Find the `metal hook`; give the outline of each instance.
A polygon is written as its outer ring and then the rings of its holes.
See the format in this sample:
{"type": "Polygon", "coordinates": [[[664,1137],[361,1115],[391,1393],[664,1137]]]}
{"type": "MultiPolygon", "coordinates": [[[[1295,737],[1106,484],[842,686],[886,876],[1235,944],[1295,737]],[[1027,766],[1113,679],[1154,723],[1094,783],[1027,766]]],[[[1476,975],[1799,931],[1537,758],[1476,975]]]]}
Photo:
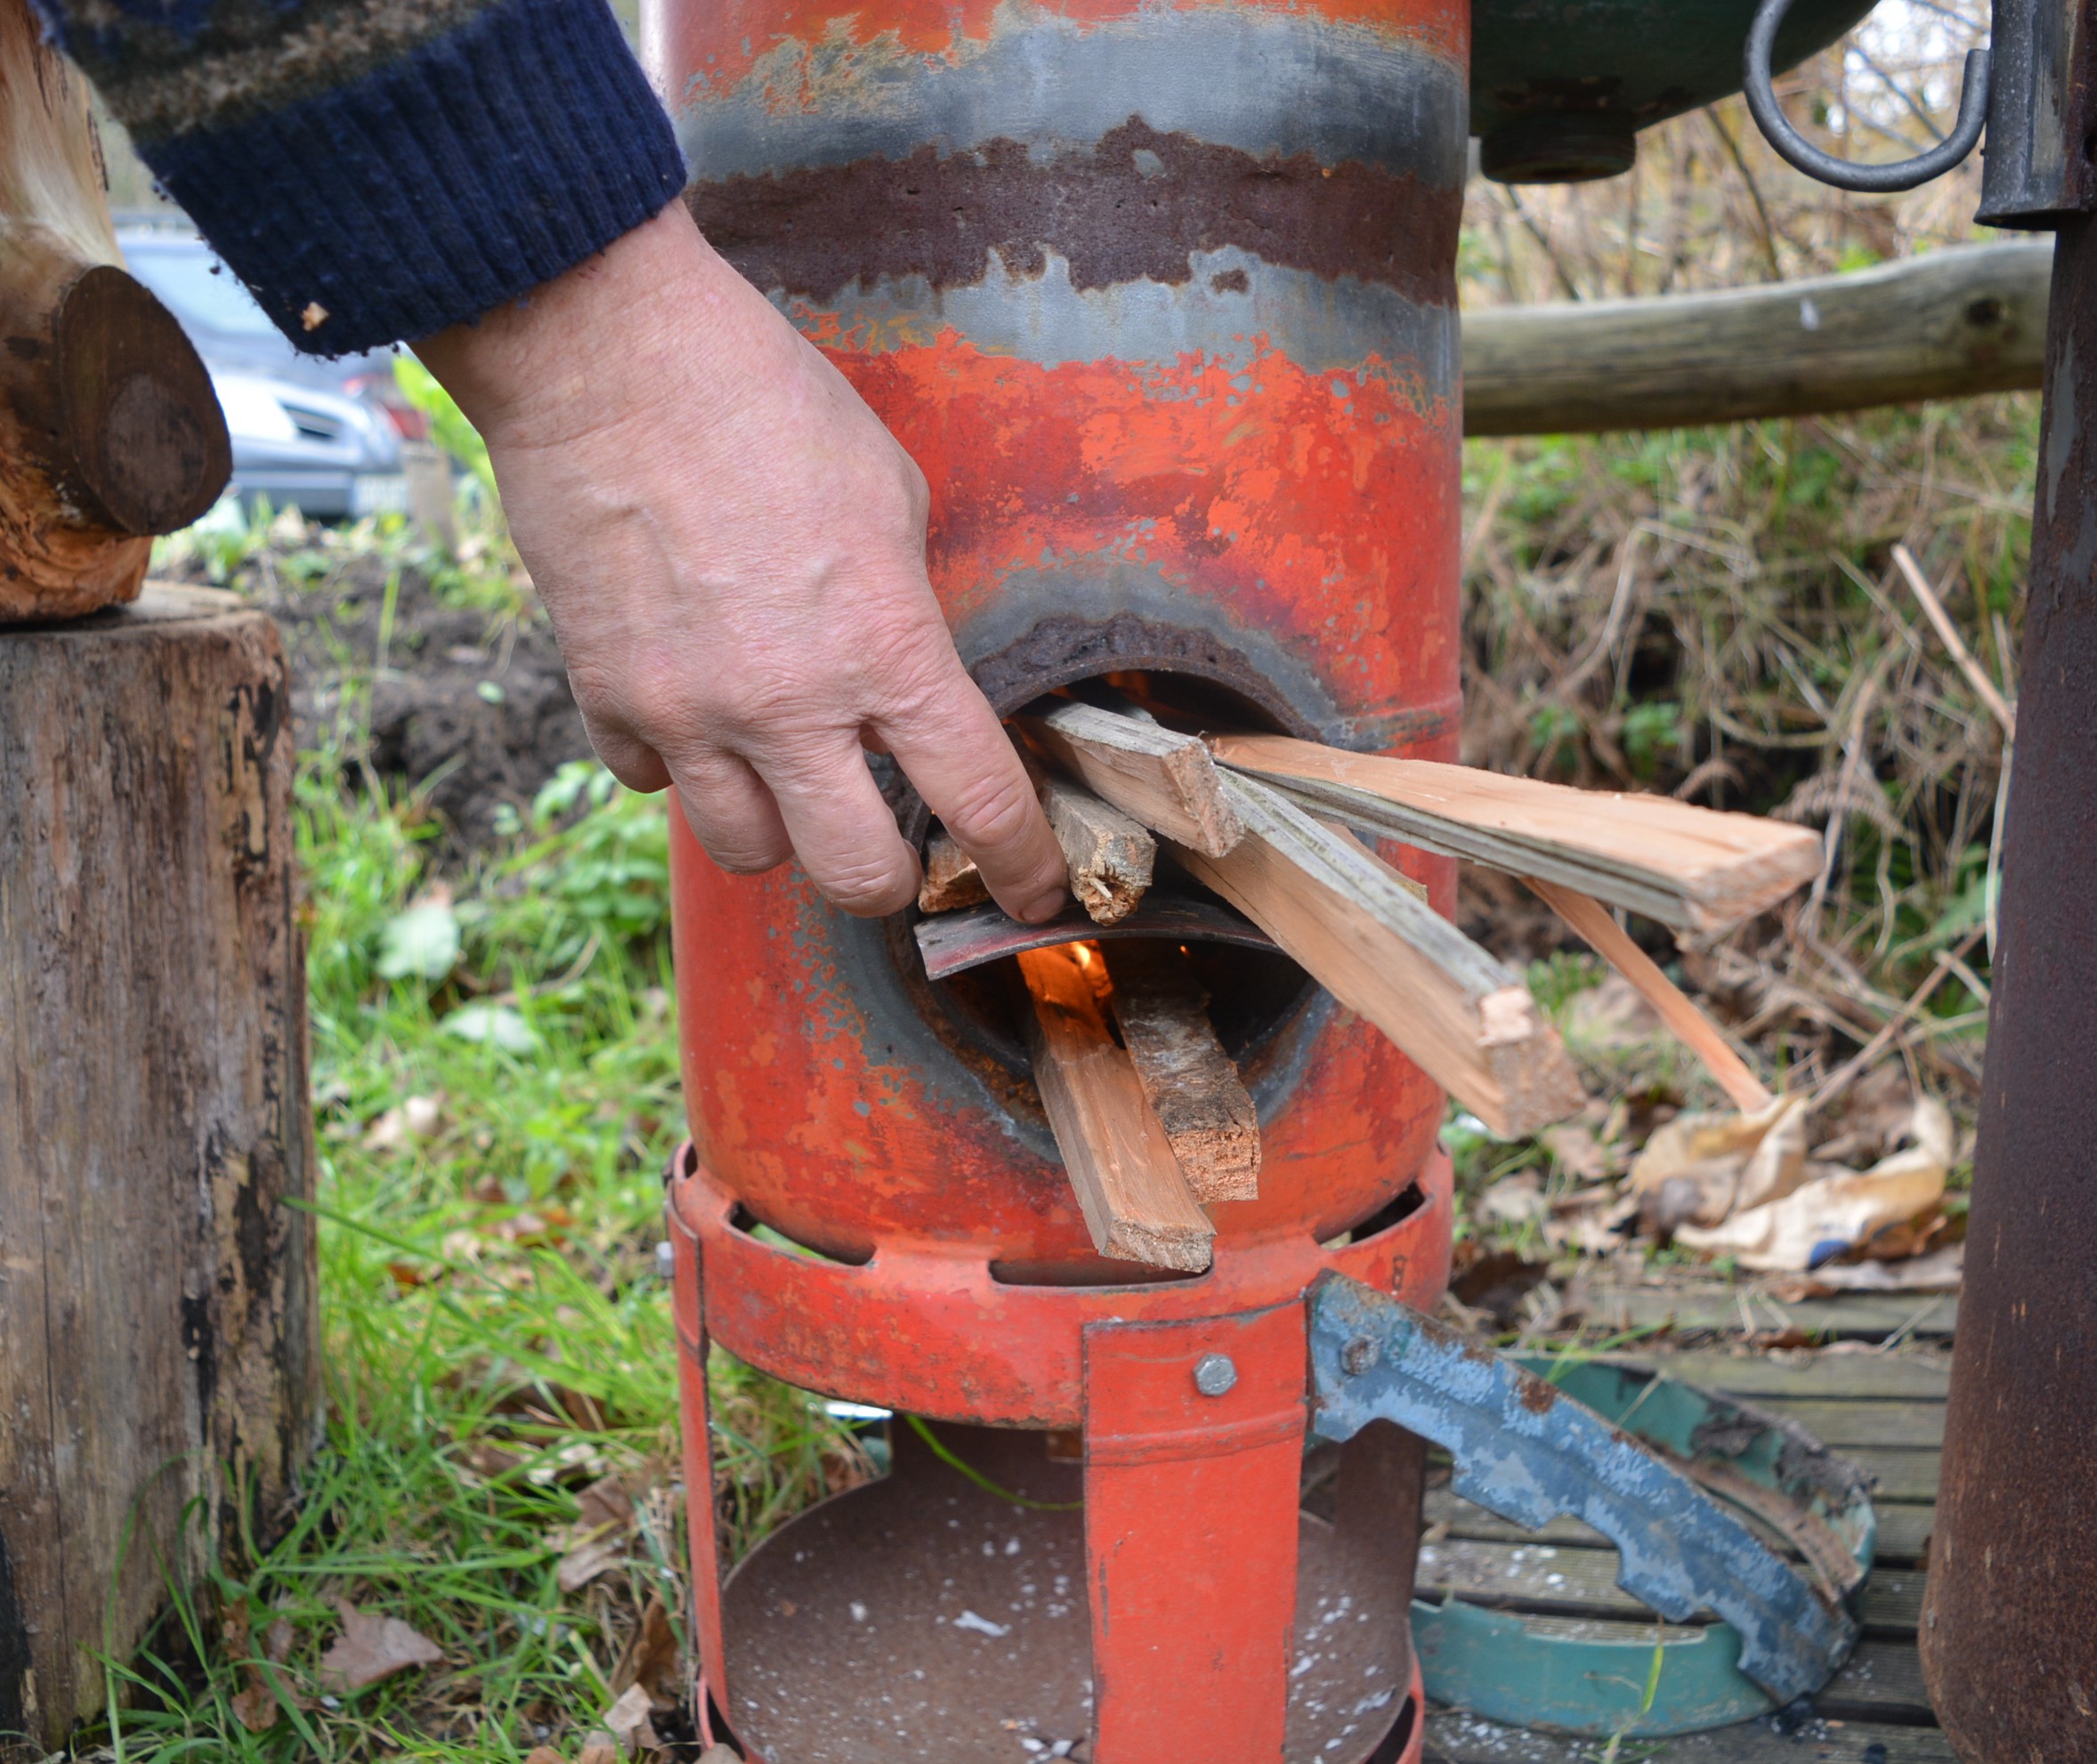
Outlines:
{"type": "Polygon", "coordinates": [[[1746,43],[1745,93],[1751,111],[1772,150],[1793,166],[1830,185],[1854,191],[1877,193],[1907,190],[1946,173],[1962,162],[1979,142],[1985,125],[1989,82],[1989,51],[1975,49],[1966,56],[1960,103],[1955,125],[1949,137],[1930,150],[1906,160],[1886,164],[1858,163],[1834,158],[1807,141],[1785,117],[1772,87],[1772,55],[1775,38],[1793,0],[1761,0],[1746,43]]]}

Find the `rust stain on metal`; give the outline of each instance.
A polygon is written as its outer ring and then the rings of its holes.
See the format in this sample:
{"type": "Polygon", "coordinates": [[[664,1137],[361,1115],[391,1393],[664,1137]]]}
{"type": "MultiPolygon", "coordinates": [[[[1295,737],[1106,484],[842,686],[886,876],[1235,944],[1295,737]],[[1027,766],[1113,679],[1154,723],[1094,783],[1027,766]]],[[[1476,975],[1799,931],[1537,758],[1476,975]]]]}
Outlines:
{"type": "Polygon", "coordinates": [[[708,239],[757,286],[822,302],[854,282],[923,276],[935,290],[981,283],[994,251],[1008,273],[1039,278],[1052,251],[1068,261],[1073,286],[1081,292],[1144,279],[1177,287],[1193,278],[1192,255],[1237,246],[1274,264],[1389,286],[1421,305],[1453,306],[1461,188],[1439,189],[1357,162],[1325,166],[1308,154],[1263,157],[1155,130],[1136,117],[1086,148],[1040,161],[1018,140],[998,138],[972,151],[944,156],[929,144],[899,162],[876,157],[839,166],[695,182],[686,200],[708,239]]]}

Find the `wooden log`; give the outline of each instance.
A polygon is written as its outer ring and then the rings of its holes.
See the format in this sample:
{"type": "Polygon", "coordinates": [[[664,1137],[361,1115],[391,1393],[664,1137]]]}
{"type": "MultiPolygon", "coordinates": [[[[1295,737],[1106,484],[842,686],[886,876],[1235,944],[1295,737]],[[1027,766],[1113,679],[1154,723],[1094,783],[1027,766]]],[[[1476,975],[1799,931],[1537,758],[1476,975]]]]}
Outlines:
{"type": "Polygon", "coordinates": [[[926,847],[918,904],[922,913],[937,914],[980,903],[989,899],[988,889],[973,859],[942,829],[931,833],[926,847]]]}
{"type": "Polygon", "coordinates": [[[1703,1063],[1737,1109],[1746,1115],[1768,1109],[1776,1098],[1714,1024],[1666,975],[1617,923],[1607,909],[1591,897],[1529,877],[1526,885],[1644,997],[1669,1029],[1703,1063]]]}
{"type": "Polygon", "coordinates": [[[1689,426],[2040,387],[2052,251],[2051,240],[1950,248],[1853,274],[1657,298],[1473,310],[1462,314],[1463,420],[1466,435],[1489,436],[1689,426]]]}
{"type": "Polygon", "coordinates": [[[1108,1031],[1099,998],[1078,956],[1083,944],[1024,951],[1017,959],[1032,999],[1030,1048],[1037,1086],[1093,1242],[1101,1256],[1198,1273],[1210,1266],[1213,1228],[1195,1201],[1128,1056],[1108,1031]]]}
{"type": "Polygon", "coordinates": [[[1118,924],[1136,910],[1152,882],[1157,846],[1149,830],[1136,820],[1069,780],[1043,773],[1037,780],[1040,803],[1066,860],[1072,893],[1094,922],[1104,927],[1118,924]]]}
{"type": "Polygon", "coordinates": [[[231,595],[150,586],[135,604],[72,625],[0,632],[0,1734],[23,1730],[52,1748],[103,1699],[105,1653],[125,1659],[166,1596],[161,1565],[190,1584],[246,1521],[263,1536],[282,1513],[320,1422],[313,1216],[296,1206],[314,1192],[304,984],[290,799],[294,746],[285,660],[272,624],[231,595]]]}
{"type": "Polygon", "coordinates": [[[1041,716],[1019,719],[1018,726],[1030,743],[1077,777],[1096,794],[1146,827],[1214,858],[1230,852],[1243,833],[1221,787],[1213,760],[1199,739],[1164,729],[1154,722],[1075,702],[1062,704],[1041,716]]]}
{"type": "Polygon", "coordinates": [[[1685,930],[1719,932],[1776,903],[1819,873],[1822,843],[1810,829],[1749,815],[1713,811],[1653,795],[1591,791],[1449,764],[1357,754],[1276,735],[1210,736],[1210,747],[1228,767],[1259,777],[1312,808],[1374,834],[1486,864],[1524,878],[1536,877],[1685,930]]]}
{"type": "Polygon", "coordinates": [[[1146,941],[1117,946],[1107,961],[1114,1016],[1144,1092],[1164,1132],[1194,1198],[1202,1203],[1256,1199],[1262,1144],[1256,1109],[1235,1066],[1219,1042],[1207,1013],[1208,1000],[1182,951],[1172,944],[1146,941]]]}
{"type": "Polygon", "coordinates": [[[1246,834],[1227,855],[1216,859],[1176,844],[1172,854],[1190,873],[1251,918],[1342,1003],[1372,1023],[1498,1136],[1516,1137],[1575,1113],[1586,1100],[1576,1072],[1556,1032],[1541,1017],[1527,990],[1515,975],[1413,894],[1392,870],[1348,835],[1323,825],[1273,789],[1227,772],[1222,787],[1246,834]]]}
{"type": "Polygon", "coordinates": [[[231,444],[208,373],[173,314],[123,270],[109,214],[85,81],[48,45],[26,0],[0,0],[0,619],[73,617],[137,595],[148,563],[151,535],[176,530],[208,510],[231,475],[231,444]]]}

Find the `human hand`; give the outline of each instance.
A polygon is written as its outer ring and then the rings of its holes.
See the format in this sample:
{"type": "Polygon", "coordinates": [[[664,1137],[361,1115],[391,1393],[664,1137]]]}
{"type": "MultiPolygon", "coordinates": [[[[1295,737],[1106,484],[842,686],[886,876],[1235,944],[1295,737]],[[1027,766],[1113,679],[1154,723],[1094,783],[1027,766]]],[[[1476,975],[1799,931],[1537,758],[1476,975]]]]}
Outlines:
{"type": "Polygon", "coordinates": [[[644,791],[676,785],[689,826],[715,861],[733,872],[761,872],[796,854],[817,887],[848,912],[894,912],[915,895],[919,868],[865,763],[865,748],[887,749],[1014,917],[1049,918],[1065,900],[1065,867],[1016,752],[957,655],[924,568],[927,489],[921,473],[839,373],[703,240],[676,203],[600,255],[510,306],[414,344],[486,440],[515,543],[555,626],[578,703],[597,753],[623,783],[644,791]]]}

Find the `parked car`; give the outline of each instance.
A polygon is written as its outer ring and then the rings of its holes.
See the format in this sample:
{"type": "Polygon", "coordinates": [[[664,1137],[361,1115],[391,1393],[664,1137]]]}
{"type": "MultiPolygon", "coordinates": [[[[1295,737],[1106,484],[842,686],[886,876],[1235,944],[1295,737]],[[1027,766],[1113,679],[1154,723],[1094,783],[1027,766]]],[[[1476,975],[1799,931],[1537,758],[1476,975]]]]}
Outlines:
{"type": "Polygon", "coordinates": [[[297,352],[200,238],[172,231],[125,227],[117,238],[129,269],[174,313],[201,355],[216,387],[231,434],[233,467],[231,491],[249,503],[264,498],[276,508],[296,506],[308,517],[336,520],[409,508],[403,445],[427,441],[428,419],[403,399],[393,376],[390,351],[327,360],[297,352]]]}

